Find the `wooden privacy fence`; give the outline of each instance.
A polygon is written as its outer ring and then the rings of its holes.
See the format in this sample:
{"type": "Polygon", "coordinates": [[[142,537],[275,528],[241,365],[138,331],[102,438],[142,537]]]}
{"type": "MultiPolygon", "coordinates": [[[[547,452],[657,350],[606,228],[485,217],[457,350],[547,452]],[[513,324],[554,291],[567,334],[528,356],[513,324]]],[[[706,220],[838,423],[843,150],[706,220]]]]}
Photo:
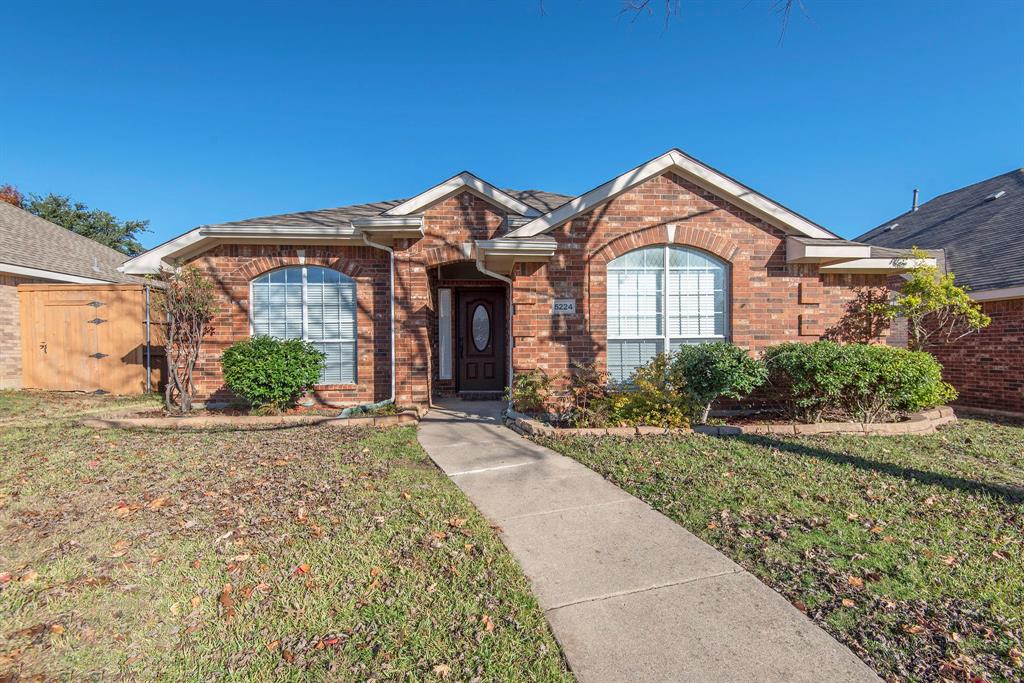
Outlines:
{"type": "MultiPolygon", "coordinates": [[[[52,390],[97,392],[117,394],[138,394],[146,391],[146,287],[142,285],[119,285],[23,284],[18,286],[20,310],[23,380],[23,387],[52,390]]],[[[163,325],[151,324],[151,388],[156,391],[162,377],[164,332],[163,325]]],[[[151,289],[153,320],[157,319],[155,302],[159,291],[151,289]]]]}

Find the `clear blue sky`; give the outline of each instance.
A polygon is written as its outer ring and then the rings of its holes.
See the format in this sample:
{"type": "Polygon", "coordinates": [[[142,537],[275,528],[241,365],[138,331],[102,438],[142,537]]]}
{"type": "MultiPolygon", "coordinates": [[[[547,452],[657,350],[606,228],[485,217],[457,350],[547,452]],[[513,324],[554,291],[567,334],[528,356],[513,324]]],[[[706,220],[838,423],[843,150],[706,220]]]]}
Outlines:
{"type": "Polygon", "coordinates": [[[0,27],[0,61],[5,75],[0,102],[0,183],[13,182],[23,191],[64,193],[125,218],[150,218],[153,228],[142,240],[149,247],[199,224],[409,196],[466,168],[502,187],[580,193],[671,147],[678,147],[845,236],[853,236],[908,208],[915,185],[926,198],[1024,165],[1024,2],[896,2],[804,0],[810,19],[796,11],[780,46],[780,20],[766,0],[681,1],[681,14],[666,30],[662,16],[620,19],[618,0],[543,0],[491,2],[223,3],[76,2],[8,3],[0,27]]]}

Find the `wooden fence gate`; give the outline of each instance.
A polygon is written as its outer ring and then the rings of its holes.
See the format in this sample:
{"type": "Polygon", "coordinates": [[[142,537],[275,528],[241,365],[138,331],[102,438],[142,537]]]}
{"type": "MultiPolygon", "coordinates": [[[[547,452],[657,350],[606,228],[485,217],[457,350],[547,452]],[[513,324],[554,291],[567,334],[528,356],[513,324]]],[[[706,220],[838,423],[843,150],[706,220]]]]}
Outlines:
{"type": "MultiPolygon", "coordinates": [[[[70,391],[102,392],[116,394],[139,394],[146,390],[146,293],[144,285],[108,285],[24,284],[18,286],[21,330],[23,386],[27,388],[70,391]]],[[[152,391],[157,389],[163,364],[163,327],[152,324],[152,391]]]]}

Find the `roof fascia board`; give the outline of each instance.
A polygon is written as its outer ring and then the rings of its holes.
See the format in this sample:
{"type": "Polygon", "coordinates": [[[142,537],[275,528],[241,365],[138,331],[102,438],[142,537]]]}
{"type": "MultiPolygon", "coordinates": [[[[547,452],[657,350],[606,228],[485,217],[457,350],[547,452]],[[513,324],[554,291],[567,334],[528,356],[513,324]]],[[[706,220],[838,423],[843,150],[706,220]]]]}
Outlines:
{"type": "Polygon", "coordinates": [[[991,301],[1005,299],[1020,298],[1024,297],[1024,285],[1012,287],[977,291],[969,291],[969,296],[976,301],[991,301]]]}
{"type": "Polygon", "coordinates": [[[111,281],[97,278],[91,278],[42,269],[15,265],[11,264],[0,263],[0,272],[36,278],[53,280],[61,282],[77,284],[111,284],[111,281]]]}
{"type": "Polygon", "coordinates": [[[508,234],[513,237],[529,237],[549,231],[611,199],[645,181],[671,170],[676,170],[683,176],[711,192],[728,200],[785,231],[815,238],[838,239],[831,233],[678,150],[674,149],[617,177],[541,216],[508,234]]]}
{"type": "Polygon", "coordinates": [[[421,193],[382,213],[382,216],[403,216],[418,213],[432,205],[464,190],[472,191],[484,199],[518,214],[531,217],[539,217],[541,212],[514,198],[491,184],[468,172],[463,172],[421,193]]]}
{"type": "Polygon", "coordinates": [[[866,274],[889,273],[897,273],[924,266],[932,267],[936,266],[935,258],[918,259],[896,258],[862,258],[838,263],[821,265],[819,270],[824,273],[862,273],[866,274]]]}
{"type": "Polygon", "coordinates": [[[812,263],[848,259],[871,258],[871,245],[860,245],[843,244],[829,245],[805,244],[796,238],[789,236],[786,241],[786,261],[790,263],[812,263]]]}

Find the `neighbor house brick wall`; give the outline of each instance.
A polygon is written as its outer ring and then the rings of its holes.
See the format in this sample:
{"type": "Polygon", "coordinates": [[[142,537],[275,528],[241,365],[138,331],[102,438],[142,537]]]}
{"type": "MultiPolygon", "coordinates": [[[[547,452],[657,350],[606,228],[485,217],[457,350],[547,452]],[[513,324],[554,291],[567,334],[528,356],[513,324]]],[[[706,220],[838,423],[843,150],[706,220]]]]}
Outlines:
{"type": "Polygon", "coordinates": [[[19,300],[17,290],[17,285],[44,281],[0,273],[0,389],[11,388],[20,388],[22,384],[20,317],[19,300]]]}
{"type": "Polygon", "coordinates": [[[549,373],[562,373],[573,361],[606,367],[606,268],[609,261],[625,253],[648,245],[676,244],[706,250],[730,265],[729,339],[755,352],[784,341],[812,341],[824,334],[842,318],[858,287],[884,285],[884,275],[819,274],[818,266],[785,263],[785,233],[670,172],[650,180],[551,232],[559,246],[554,258],[547,264],[518,264],[513,292],[515,348],[513,354],[516,371],[537,367],[549,373]],[[576,300],[577,316],[551,316],[552,302],[556,297],[576,300]]]}
{"type": "Polygon", "coordinates": [[[196,370],[198,399],[216,402],[229,401],[234,397],[224,384],[220,359],[224,349],[233,343],[250,337],[250,281],[264,273],[286,266],[309,265],[335,269],[353,278],[356,284],[357,306],[357,383],[349,385],[323,385],[315,388],[313,396],[322,403],[346,405],[387,399],[390,385],[388,258],[384,252],[370,247],[269,245],[220,245],[190,261],[213,282],[219,309],[212,322],[213,331],[205,340],[196,370]]]}
{"type": "Polygon", "coordinates": [[[960,395],[955,404],[1007,412],[1024,413],[1024,297],[999,301],[982,302],[983,311],[993,319],[989,326],[950,344],[932,344],[926,349],[938,358],[944,369],[944,378],[956,388],[960,395]]]}

